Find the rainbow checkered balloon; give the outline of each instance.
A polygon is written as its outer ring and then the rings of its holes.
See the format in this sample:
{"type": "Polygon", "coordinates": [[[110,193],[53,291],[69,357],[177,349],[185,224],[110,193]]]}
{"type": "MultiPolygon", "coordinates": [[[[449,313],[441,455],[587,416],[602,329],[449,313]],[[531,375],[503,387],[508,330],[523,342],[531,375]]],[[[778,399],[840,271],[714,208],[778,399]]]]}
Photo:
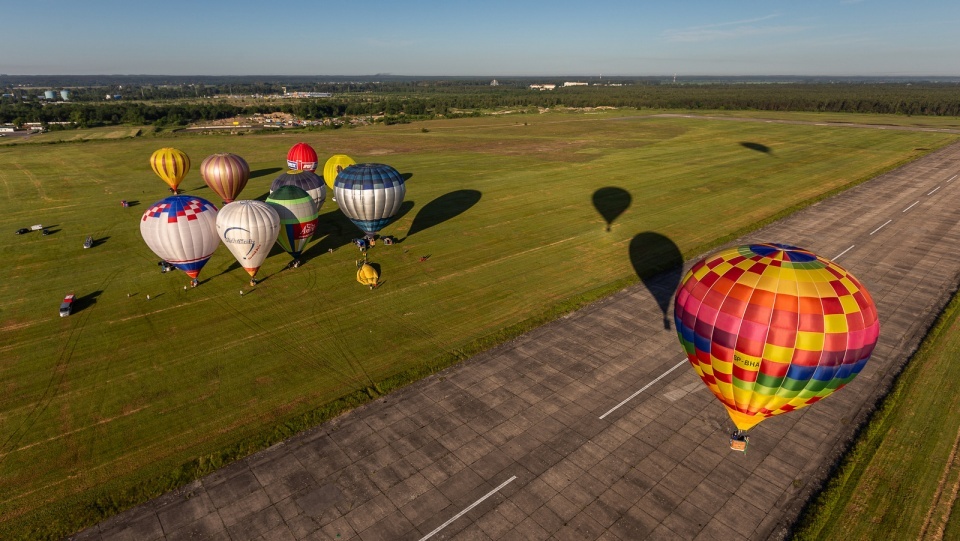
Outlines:
{"type": "Polygon", "coordinates": [[[751,244],[724,250],[697,263],[686,273],[676,294],[674,316],[678,336],[692,366],[707,386],[724,405],[738,429],[747,430],[766,418],[805,407],[831,394],[848,383],[862,370],[874,349],[879,333],[879,322],[874,302],[862,284],[842,267],[801,248],[778,244],[751,244]]]}

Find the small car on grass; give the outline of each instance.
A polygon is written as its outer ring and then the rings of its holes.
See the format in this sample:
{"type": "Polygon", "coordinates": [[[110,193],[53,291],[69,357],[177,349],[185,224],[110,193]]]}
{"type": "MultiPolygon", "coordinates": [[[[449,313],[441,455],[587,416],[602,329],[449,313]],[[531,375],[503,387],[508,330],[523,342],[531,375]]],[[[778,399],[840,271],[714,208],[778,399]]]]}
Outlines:
{"type": "Polygon", "coordinates": [[[75,295],[71,293],[71,294],[66,295],[60,306],[60,310],[59,311],[60,317],[66,317],[70,315],[72,311],[75,295]]]}

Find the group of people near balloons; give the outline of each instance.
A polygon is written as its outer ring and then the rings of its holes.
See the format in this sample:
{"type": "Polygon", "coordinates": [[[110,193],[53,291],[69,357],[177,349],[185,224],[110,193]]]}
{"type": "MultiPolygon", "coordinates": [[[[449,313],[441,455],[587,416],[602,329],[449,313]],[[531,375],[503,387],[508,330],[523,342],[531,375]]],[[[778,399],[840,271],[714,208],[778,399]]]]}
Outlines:
{"type": "MultiPolygon", "coordinates": [[[[842,267],[809,251],[784,244],[750,244],[727,249],[697,262],[685,275],[675,295],[674,318],[677,335],[694,370],[727,411],[737,429],[730,440],[732,449],[746,451],[746,431],[762,420],[812,405],[846,385],[864,368],[879,338],[879,321],[875,303],[863,285],[842,267]]],[[[405,194],[404,178],[392,167],[380,164],[356,164],[346,155],[336,155],[326,162],[323,179],[314,173],[318,164],[316,151],[301,142],[288,152],[288,170],[273,180],[267,201],[235,199],[249,179],[249,168],[243,159],[233,154],[213,154],[201,163],[201,177],[226,202],[221,210],[203,198],[176,194],[154,203],[141,217],[141,232],[146,243],[157,255],[188,274],[196,286],[198,273],[222,241],[251,277],[251,285],[275,241],[292,256],[294,266],[317,227],[318,212],[331,188],[341,211],[371,240],[399,209],[405,194]]],[[[154,153],[150,165],[175,190],[191,164],[184,153],[167,147],[154,153]]],[[[378,283],[378,273],[364,260],[356,279],[372,288],[378,283]]]]}
{"type": "MultiPolygon", "coordinates": [[[[156,174],[167,183],[174,194],[152,204],[141,217],[140,232],[148,247],[164,261],[185,272],[191,279],[191,285],[197,287],[199,272],[222,242],[250,276],[250,286],[256,285],[256,275],[275,242],[292,256],[291,266],[298,267],[303,250],[316,233],[320,208],[324,205],[328,188],[332,189],[342,211],[369,239],[373,239],[398,211],[405,195],[404,178],[391,166],[374,163],[357,164],[349,157],[340,153],[327,160],[323,177],[317,176],[318,155],[307,143],[297,143],[287,154],[288,170],[282,173],[272,182],[266,201],[236,199],[249,181],[250,171],[247,161],[233,153],[217,153],[204,159],[200,167],[201,178],[224,202],[222,209],[200,197],[180,194],[178,186],[190,169],[190,157],[176,148],[162,148],[153,153],[149,161],[156,174]]],[[[358,268],[357,280],[374,288],[380,276],[365,260],[358,268]]]]}

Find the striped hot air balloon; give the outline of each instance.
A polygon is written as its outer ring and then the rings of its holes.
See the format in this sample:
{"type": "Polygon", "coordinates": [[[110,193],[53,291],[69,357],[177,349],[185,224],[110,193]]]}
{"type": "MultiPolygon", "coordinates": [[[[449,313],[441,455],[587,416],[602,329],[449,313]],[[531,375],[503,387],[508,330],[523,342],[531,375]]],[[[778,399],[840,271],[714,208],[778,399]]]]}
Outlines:
{"type": "Polygon", "coordinates": [[[311,238],[316,228],[318,220],[318,212],[311,196],[297,186],[287,185],[279,188],[267,198],[266,203],[272,206],[277,212],[280,218],[280,230],[277,241],[285,251],[291,254],[296,267],[299,263],[299,258],[304,248],[311,238]]]}
{"type": "Polygon", "coordinates": [[[200,166],[200,173],[205,183],[226,203],[233,202],[249,181],[250,171],[248,164],[242,157],[228,153],[219,153],[211,155],[204,159],[200,166]]]}
{"type": "Polygon", "coordinates": [[[399,209],[405,196],[405,185],[403,177],[392,167],[382,164],[367,163],[352,165],[343,170],[337,177],[334,188],[336,199],[343,213],[369,237],[372,237],[386,225],[399,209]]]}
{"type": "Polygon", "coordinates": [[[150,156],[150,165],[154,172],[169,186],[172,191],[176,192],[180,183],[189,171],[191,166],[190,160],[186,153],[174,148],[166,147],[157,150],[150,156]]]}
{"type": "Polygon", "coordinates": [[[227,204],[217,213],[216,227],[220,239],[251,277],[251,282],[255,284],[255,276],[276,241],[280,228],[280,216],[270,204],[256,200],[239,200],[227,204]]]}
{"type": "Polygon", "coordinates": [[[356,163],[352,158],[344,154],[337,154],[330,157],[325,163],[323,171],[323,178],[325,183],[330,190],[333,190],[336,179],[339,173],[347,167],[356,163]]]}
{"type": "Polygon", "coordinates": [[[865,367],[879,336],[879,321],[874,302],[864,286],[852,275],[838,265],[801,248],[778,244],[753,244],[727,249],[696,263],[686,274],[675,296],[675,323],[679,338],[691,364],[707,386],[721,402],[739,430],[747,430],[766,418],[806,407],[828,396],[850,382],[865,367]]]}
{"type": "Polygon", "coordinates": [[[318,156],[315,150],[308,144],[303,142],[299,142],[292,147],[288,152],[287,157],[287,165],[292,170],[301,170],[313,172],[318,168],[318,156]]]}
{"type": "Polygon", "coordinates": [[[302,189],[311,195],[317,207],[318,213],[325,201],[327,190],[323,180],[315,174],[309,171],[293,170],[289,170],[277,176],[270,186],[270,193],[285,185],[294,185],[302,189]]]}
{"type": "Polygon", "coordinates": [[[142,215],[140,227],[141,234],[146,244],[158,257],[183,271],[196,282],[197,276],[219,244],[216,226],[217,208],[210,202],[198,197],[181,195],[173,195],[155,203],[142,215]]]}

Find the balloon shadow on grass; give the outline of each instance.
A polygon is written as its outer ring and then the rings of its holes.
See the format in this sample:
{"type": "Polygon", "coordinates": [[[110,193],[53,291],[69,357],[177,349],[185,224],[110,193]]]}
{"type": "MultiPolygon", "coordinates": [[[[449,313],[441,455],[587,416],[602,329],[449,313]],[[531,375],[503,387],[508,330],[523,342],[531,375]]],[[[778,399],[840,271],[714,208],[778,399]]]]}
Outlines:
{"type": "Polygon", "coordinates": [[[772,149],[765,145],[759,143],[753,142],[741,142],[740,145],[748,149],[767,154],[769,155],[772,154],[772,149]]]}
{"type": "Polygon", "coordinates": [[[252,171],[250,173],[249,179],[254,179],[273,174],[282,171],[282,168],[278,167],[272,167],[268,168],[265,168],[252,171]]]}
{"type": "MultiPolygon", "coordinates": [[[[363,232],[348,218],[338,209],[319,216],[315,236],[326,235],[303,252],[301,259],[305,261],[350,244],[353,240],[364,236],[363,232]]],[[[391,224],[409,213],[416,204],[412,201],[404,201],[395,215],[391,219],[391,224]]]]}
{"type": "Polygon", "coordinates": [[[98,290],[79,297],[75,297],[72,310],[74,313],[79,312],[96,304],[98,298],[103,292],[102,290],[98,290]]]}
{"type": "Polygon", "coordinates": [[[418,211],[404,240],[418,232],[427,229],[458,216],[479,202],[482,196],[480,191],[469,189],[452,191],[438,197],[425,205],[418,211]]]}
{"type": "Polygon", "coordinates": [[[628,209],[632,201],[632,197],[628,191],[618,187],[603,187],[594,192],[592,198],[594,206],[607,223],[606,231],[611,231],[612,222],[628,209]]]}
{"type": "Polygon", "coordinates": [[[402,173],[401,176],[405,182],[412,178],[413,174],[414,173],[402,173]]]}
{"type": "Polygon", "coordinates": [[[655,232],[642,232],[633,237],[629,246],[629,256],[635,272],[658,303],[663,315],[664,329],[670,329],[669,320],[667,313],[672,299],[676,291],[682,276],[683,266],[683,257],[677,245],[667,237],[655,232]]]}

